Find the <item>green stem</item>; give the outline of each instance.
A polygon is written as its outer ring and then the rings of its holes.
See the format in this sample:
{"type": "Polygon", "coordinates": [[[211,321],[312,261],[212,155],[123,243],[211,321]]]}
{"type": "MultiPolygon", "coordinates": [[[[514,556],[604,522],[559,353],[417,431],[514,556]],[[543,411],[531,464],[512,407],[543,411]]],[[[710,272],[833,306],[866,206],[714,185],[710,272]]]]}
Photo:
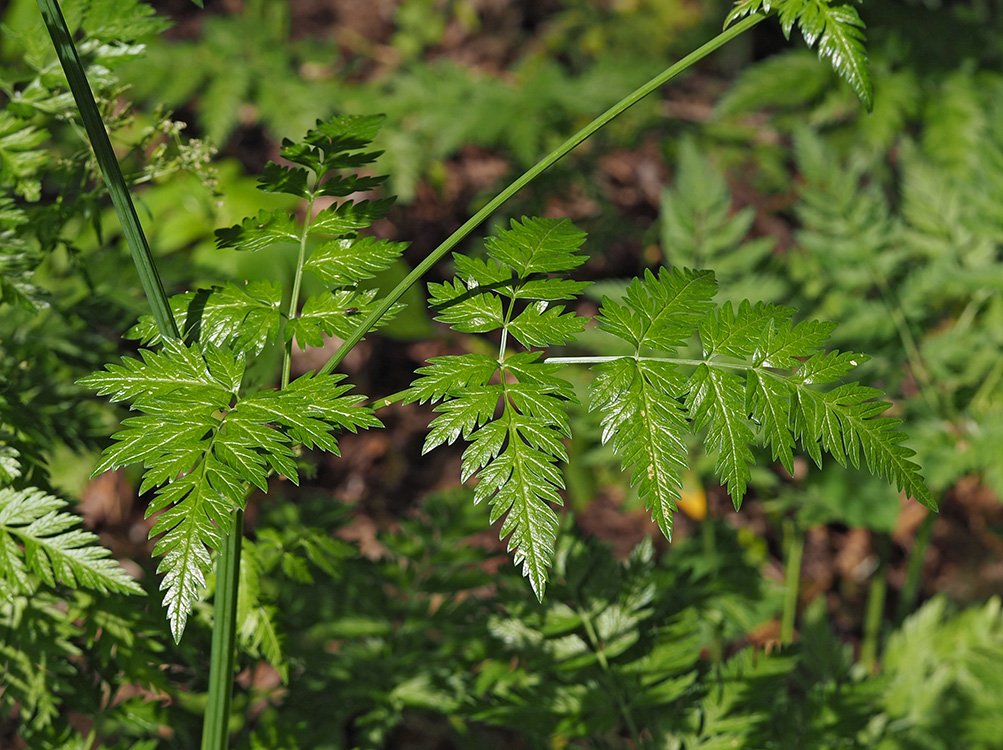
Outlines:
{"type": "Polygon", "coordinates": [[[503,204],[540,175],[618,116],[705,57],[765,19],[764,15],[752,15],[739,21],[626,96],[569,138],[509,185],[455,231],[412,270],[380,303],[362,322],[355,332],[347,338],[320,370],[319,374],[328,374],[340,364],[349,353],[399,299],[441,259],[503,204]]]}
{"type": "Polygon", "coordinates": [[[39,9],[60,61],[118,217],[152,313],[163,338],[179,338],[180,334],[170,308],[169,302],[121,170],[87,79],[85,70],[81,62],[57,0],[37,0],[39,9]]]}
{"type": "Polygon", "coordinates": [[[515,310],[516,298],[514,295],[508,305],[504,318],[501,331],[499,347],[498,360],[499,366],[504,366],[505,356],[507,351],[507,347],[509,328],[515,310]]]}
{"type": "Polygon", "coordinates": [[[928,511],[917,532],[908,560],[906,579],[902,589],[895,619],[900,623],[913,611],[918,597],[926,551],[930,543],[935,515],[928,511]]]}
{"type": "Polygon", "coordinates": [[[381,409],[403,400],[409,393],[410,389],[405,389],[376,400],[371,403],[370,405],[373,410],[381,409]]]}
{"type": "Polygon", "coordinates": [[[582,622],[591,646],[595,654],[600,667],[607,677],[610,685],[610,690],[614,697],[636,748],[643,745],[640,733],[629,706],[624,699],[619,685],[606,657],[603,646],[596,632],[589,613],[579,607],[577,612],[582,622]]]}
{"type": "Polygon", "coordinates": [[[879,566],[873,573],[869,588],[860,658],[866,669],[872,672],[876,670],[879,643],[887,590],[887,566],[890,544],[890,540],[887,534],[881,534],[878,543],[879,566]]]}
{"type": "Polygon", "coordinates": [[[752,371],[771,372],[771,369],[746,363],[734,362],[726,362],[714,359],[698,359],[652,356],[630,355],[622,355],[618,356],[590,356],[548,357],[544,362],[559,364],[584,364],[588,365],[608,362],[628,358],[640,361],[653,361],[692,366],[705,365],[709,367],[752,371]]]}
{"type": "Polygon", "coordinates": [[[804,542],[804,536],[801,530],[794,522],[789,521],[784,524],[784,528],[787,544],[786,548],[784,594],[783,608],[780,638],[781,644],[786,645],[793,643],[795,623],[798,605],[801,572],[804,542]]]}
{"type": "Polygon", "coordinates": [[[236,617],[241,549],[243,536],[243,510],[236,510],[232,517],[232,523],[219,556],[216,580],[216,593],[214,601],[214,618],[210,659],[209,688],[201,746],[202,750],[225,750],[228,746],[230,713],[235,655],[236,617]]]}
{"type": "MultiPolygon", "coordinates": [[[[118,218],[154,319],[163,338],[179,338],[180,334],[148,243],[79,57],[57,0],[38,0],[39,9],[65,74],[118,218]]],[[[214,604],[215,615],[210,660],[210,688],[202,746],[203,750],[221,750],[226,747],[235,653],[237,587],[242,536],[243,512],[237,509],[232,516],[232,526],[219,556],[216,598],[214,604]]]]}
{"type": "MultiPolygon", "coordinates": [[[[306,248],[308,240],[310,226],[312,222],[315,197],[311,195],[306,208],[306,214],[300,239],[296,266],[287,317],[287,325],[297,317],[299,310],[299,298],[306,255],[306,248]]],[[[281,379],[281,389],[287,388],[290,379],[293,338],[289,336],[283,351],[281,379]]]]}

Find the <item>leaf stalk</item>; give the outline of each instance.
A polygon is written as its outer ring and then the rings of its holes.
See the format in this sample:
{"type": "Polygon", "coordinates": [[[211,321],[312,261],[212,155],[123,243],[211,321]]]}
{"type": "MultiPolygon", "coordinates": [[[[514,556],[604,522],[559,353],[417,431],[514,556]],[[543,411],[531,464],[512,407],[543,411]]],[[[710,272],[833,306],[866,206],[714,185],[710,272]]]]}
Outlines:
{"type": "MultiPolygon", "coordinates": [[[[312,193],[306,208],[306,214],[300,239],[293,283],[287,317],[287,321],[292,322],[298,314],[300,292],[304,266],[306,258],[306,249],[315,201],[315,197],[312,193]]],[[[284,346],[283,353],[281,379],[281,388],[285,389],[290,381],[293,340],[291,335],[284,346]]]]}
{"type": "Polygon", "coordinates": [[[440,260],[502,205],[553,165],[621,114],[722,46],[764,20],[767,16],[756,14],[747,17],[731,26],[626,96],[574,134],[515,180],[456,230],[416,266],[371,312],[319,370],[319,374],[328,374],[340,365],[348,354],[400,298],[440,260]]]}

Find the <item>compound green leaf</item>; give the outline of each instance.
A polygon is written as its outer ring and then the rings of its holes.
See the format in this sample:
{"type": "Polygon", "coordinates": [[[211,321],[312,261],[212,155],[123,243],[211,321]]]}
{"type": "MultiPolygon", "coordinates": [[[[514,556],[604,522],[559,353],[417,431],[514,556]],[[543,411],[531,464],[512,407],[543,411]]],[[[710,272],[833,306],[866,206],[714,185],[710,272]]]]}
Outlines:
{"type": "Polygon", "coordinates": [[[439,401],[448,396],[461,396],[468,387],[477,387],[486,386],[499,368],[497,360],[482,354],[436,356],[428,361],[428,365],[420,368],[416,371],[419,376],[408,390],[404,403],[421,403],[439,401]]]}
{"type": "Polygon", "coordinates": [[[707,355],[726,355],[736,357],[749,357],[759,348],[774,326],[788,320],[793,313],[792,309],[761,303],[752,304],[743,299],[737,309],[727,302],[706,318],[700,330],[700,338],[707,355]]]}
{"type": "Polygon", "coordinates": [[[469,333],[486,333],[503,327],[505,323],[502,301],[498,295],[482,291],[476,284],[470,288],[460,279],[449,281],[429,284],[429,305],[435,312],[435,319],[448,324],[459,331],[469,333]]]}
{"type": "Polygon", "coordinates": [[[545,301],[539,301],[525,308],[508,326],[509,332],[524,346],[528,348],[567,344],[573,341],[584,329],[585,319],[571,313],[566,313],[563,306],[548,306],[545,301]]]}
{"type": "Polygon", "coordinates": [[[485,244],[489,257],[513,271],[518,277],[525,279],[532,274],[563,273],[578,267],[588,259],[578,252],[587,236],[566,219],[523,218],[519,221],[512,221],[509,229],[488,239],[485,244]]]}
{"type": "Polygon", "coordinates": [[[661,268],[657,277],[649,270],[645,271],[644,280],[635,279],[628,285],[624,301],[619,303],[604,297],[598,318],[600,328],[614,334],[635,346],[639,352],[645,348],[672,351],[685,342],[713,308],[712,300],[716,292],[716,282],[711,272],[661,268]]]}
{"type": "Polygon", "coordinates": [[[231,248],[242,251],[255,252],[271,247],[278,243],[287,243],[298,244],[300,237],[295,219],[283,210],[266,211],[262,210],[254,217],[247,217],[241,224],[226,228],[216,230],[217,245],[221,248],[231,248]]]}
{"type": "Polygon", "coordinates": [[[82,519],[63,510],[68,505],[65,501],[36,488],[19,489],[1,488],[0,493],[0,591],[8,597],[18,594],[30,595],[36,591],[36,578],[51,588],[59,584],[72,588],[85,588],[103,593],[140,594],[144,591],[121,567],[108,550],[100,546],[96,535],[79,528],[82,519]]]}
{"type": "MultiPolygon", "coordinates": [[[[339,290],[333,292],[317,294],[308,298],[296,318],[288,322],[286,335],[294,339],[301,348],[324,346],[324,335],[334,335],[344,338],[353,333],[359,322],[374,306],[376,290],[361,292],[339,290]]],[[[384,321],[393,315],[392,310],[384,321]]]]}
{"type": "Polygon", "coordinates": [[[696,428],[707,431],[707,444],[716,454],[716,473],[728,489],[737,510],[740,506],[746,490],[754,457],[751,448],[755,438],[747,417],[745,406],[745,389],[741,379],[736,375],[702,364],[696,368],[687,385],[686,407],[696,428]]]}
{"type": "MultiPolygon", "coordinates": [[[[250,282],[242,287],[233,284],[173,296],[170,301],[175,321],[186,339],[249,354],[260,354],[267,344],[277,338],[282,318],[281,306],[281,288],[275,282],[250,282]]],[[[157,325],[152,316],[142,316],[137,324],[126,333],[127,337],[137,339],[145,345],[158,344],[162,341],[157,325]]]]}
{"type": "Polygon", "coordinates": [[[326,243],[312,253],[304,265],[304,269],[331,286],[349,285],[371,278],[390,267],[406,248],[406,243],[394,242],[368,237],[344,238],[326,243]]]}
{"type": "Polygon", "coordinates": [[[677,399],[685,390],[685,381],[671,364],[641,360],[624,357],[594,367],[597,376],[590,389],[590,410],[600,412],[603,443],[610,442],[624,469],[631,470],[631,484],[636,487],[654,521],[667,539],[671,539],[674,513],[682,488],[682,475],[687,465],[688,451],[684,440],[690,429],[685,412],[677,399]]]}
{"type": "Polygon", "coordinates": [[[173,636],[179,641],[193,606],[204,590],[214,551],[219,549],[230,513],[243,506],[249,483],[264,490],[270,470],[297,481],[294,443],[338,453],[333,429],[351,430],[380,425],[371,411],[358,405],[361,396],[347,394],[348,387],[339,383],[343,376],[301,376],[282,391],[268,391],[241,398],[239,394],[244,369],[242,357],[224,349],[167,341],[160,352],[141,351],[141,359],[126,359],[82,380],[83,384],[117,401],[125,400],[142,415],[126,419],[95,472],[140,462],[145,468],[141,493],[157,488],[146,515],[158,514],[150,537],[163,535],[154,547],[154,556],[163,556],[157,570],[164,575],[161,585],[173,636]]]}

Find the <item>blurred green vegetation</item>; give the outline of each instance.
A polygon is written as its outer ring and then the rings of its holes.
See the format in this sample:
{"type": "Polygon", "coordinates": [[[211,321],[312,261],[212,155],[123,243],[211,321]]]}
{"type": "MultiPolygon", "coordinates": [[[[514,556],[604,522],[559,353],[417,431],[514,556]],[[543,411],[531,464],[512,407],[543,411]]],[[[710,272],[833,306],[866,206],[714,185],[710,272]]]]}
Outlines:
{"type": "MultiPolygon", "coordinates": [[[[599,436],[596,415],[576,413],[565,528],[547,601],[538,606],[464,491],[418,492],[453,480],[421,476],[413,411],[392,411],[389,457],[368,459],[364,442],[336,469],[321,464],[309,489],[256,498],[239,605],[242,637],[234,727],[236,746],[251,748],[620,748],[996,748],[1001,737],[1003,640],[998,571],[1003,518],[1003,16],[1001,3],[871,0],[863,4],[876,94],[871,115],[813,52],[791,45],[769,24],[636,110],[520,197],[506,212],[568,214],[589,231],[591,259],[581,274],[612,297],[630,276],[658,263],[711,268],[720,279],[722,299],[775,301],[839,323],[840,346],[871,353],[866,375],[889,394],[945,513],[940,521],[918,516],[883,483],[830,465],[758,470],[743,515],[733,517],[712,477],[713,459],[693,447],[689,513],[671,547],[655,549],[636,524],[640,504],[599,436]],[[805,552],[796,643],[778,645],[785,567],[799,542],[805,552]],[[851,564],[842,562],[851,538],[865,540],[851,564]]],[[[380,164],[401,202],[379,231],[416,249],[375,284],[384,289],[498,187],[586,120],[717,29],[729,4],[691,0],[626,0],[519,3],[431,0],[352,4],[242,2],[207,9],[169,2],[170,21],[155,17],[137,0],[68,0],[64,4],[170,292],[237,278],[287,282],[274,259],[218,250],[211,235],[263,206],[253,176],[286,138],[333,113],[387,113],[380,164]]],[[[54,487],[75,498],[97,491],[82,480],[118,416],[74,384],[126,345],[117,337],[146,309],[33,1],[12,0],[0,21],[0,485],[54,487]]],[[[149,595],[143,604],[60,589],[0,600],[0,746],[42,748],[185,748],[197,745],[211,609],[205,604],[181,647],[168,644],[139,516],[127,502],[120,519],[80,507],[118,556],[137,560],[149,595]]],[[[415,289],[408,308],[353,367],[375,397],[401,389],[428,352],[476,350],[478,343],[434,328],[415,289]]],[[[611,353],[607,339],[587,331],[582,353],[611,353]]]]}

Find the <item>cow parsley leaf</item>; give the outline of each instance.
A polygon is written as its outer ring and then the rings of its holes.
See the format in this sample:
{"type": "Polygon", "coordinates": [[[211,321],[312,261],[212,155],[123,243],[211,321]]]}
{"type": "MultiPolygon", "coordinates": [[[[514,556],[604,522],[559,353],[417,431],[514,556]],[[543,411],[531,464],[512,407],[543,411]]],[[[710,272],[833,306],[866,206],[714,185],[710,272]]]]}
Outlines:
{"type": "MultiPolygon", "coordinates": [[[[284,141],[280,153],[291,166],[269,162],[260,179],[259,188],[266,192],[288,193],[306,201],[305,219],[286,209],[264,210],[238,224],[216,231],[218,247],[246,252],[260,252],[283,247],[298,248],[293,293],[283,311],[282,288],[273,282],[255,282],[245,285],[228,284],[174,296],[170,303],[186,340],[258,355],[269,341],[283,340],[289,347],[295,340],[302,348],[323,346],[325,336],[347,336],[354,330],[355,316],[367,314],[373,308],[376,290],[359,289],[359,285],[395,264],[407,245],[361,234],[389,211],[394,199],[357,199],[360,194],[380,188],[386,177],[341,173],[346,169],[359,169],[372,163],[379,153],[365,150],[380,125],[381,117],[338,116],[317,124],[300,142],[284,141]],[[300,300],[303,273],[316,277],[328,289],[300,300]]],[[[159,343],[160,337],[153,319],[145,315],[129,334],[147,344],[159,343]]],[[[401,309],[398,304],[384,318],[384,323],[401,309]]]]}
{"type": "Polygon", "coordinates": [[[936,507],[895,419],[882,416],[889,404],[879,400],[880,392],[854,382],[823,391],[818,386],[836,383],[867,358],[861,354],[823,351],[834,325],[817,321],[792,322],[792,309],[767,304],[712,305],[715,281],[709,272],[663,271],[632,282],[622,303],[605,299],[599,313],[600,327],[630,343],[635,355],[599,363],[591,397],[591,408],[601,413],[604,441],[611,441],[656,521],[667,535],[671,529],[671,515],[679,496],[685,454],[682,439],[688,430],[703,431],[708,448],[716,455],[716,472],[738,508],[746,491],[756,445],[769,446],[775,459],[793,471],[793,448],[797,442],[818,463],[823,449],[844,466],[864,465],[928,507],[936,507]],[[682,343],[699,336],[704,357],[692,360],[673,356],[682,343]]]}
{"type": "Polygon", "coordinates": [[[51,588],[59,584],[74,588],[85,588],[105,593],[142,594],[142,589],[111,556],[110,552],[98,544],[97,535],[79,528],[82,519],[64,511],[66,501],[35,488],[17,489],[0,488],[0,593],[6,601],[13,596],[34,594],[40,581],[51,588]]]}
{"type": "Polygon", "coordinates": [[[873,106],[873,88],[864,43],[864,24],[856,8],[843,0],[737,0],[725,20],[725,27],[742,17],[760,12],[765,13],[777,12],[784,35],[788,37],[796,24],[809,47],[816,47],[820,58],[827,59],[838,74],[849,84],[869,112],[873,106]]]}
{"type": "Polygon", "coordinates": [[[381,425],[368,409],[357,404],[363,397],[346,395],[350,386],[340,384],[343,375],[302,376],[280,391],[266,391],[250,395],[240,394],[246,358],[225,349],[166,340],[159,352],[142,350],[139,359],[127,358],[83,379],[80,383],[115,401],[125,401],[140,415],[125,419],[94,473],[137,463],[144,465],[144,478],[139,492],[155,491],[146,516],[158,514],[149,536],[160,536],[153,553],[162,558],[157,571],[164,575],[161,587],[174,639],[180,640],[192,607],[204,589],[213,551],[219,549],[230,512],[243,507],[249,484],[265,490],[270,471],[298,482],[294,445],[299,444],[338,453],[334,429],[352,430],[381,425]]]}
{"type": "Polygon", "coordinates": [[[558,462],[568,460],[563,439],[571,436],[566,409],[575,398],[570,383],[557,376],[558,366],[542,362],[536,348],[567,343],[583,330],[584,320],[553,301],[574,299],[585,284],[551,276],[577,268],[586,258],[578,253],[585,236],[566,220],[524,218],[486,242],[487,258],[483,260],[455,256],[457,279],[429,285],[430,303],[439,320],[464,333],[500,333],[497,358],[479,354],[454,355],[432,358],[408,391],[406,401],[437,403],[424,451],[462,439],[467,442],[460,470],[464,481],[476,475],[475,503],[488,502],[491,523],[503,519],[499,533],[540,599],[544,593],[558,527],[558,517],[552,506],[563,504],[559,491],[564,486],[558,462]]]}

